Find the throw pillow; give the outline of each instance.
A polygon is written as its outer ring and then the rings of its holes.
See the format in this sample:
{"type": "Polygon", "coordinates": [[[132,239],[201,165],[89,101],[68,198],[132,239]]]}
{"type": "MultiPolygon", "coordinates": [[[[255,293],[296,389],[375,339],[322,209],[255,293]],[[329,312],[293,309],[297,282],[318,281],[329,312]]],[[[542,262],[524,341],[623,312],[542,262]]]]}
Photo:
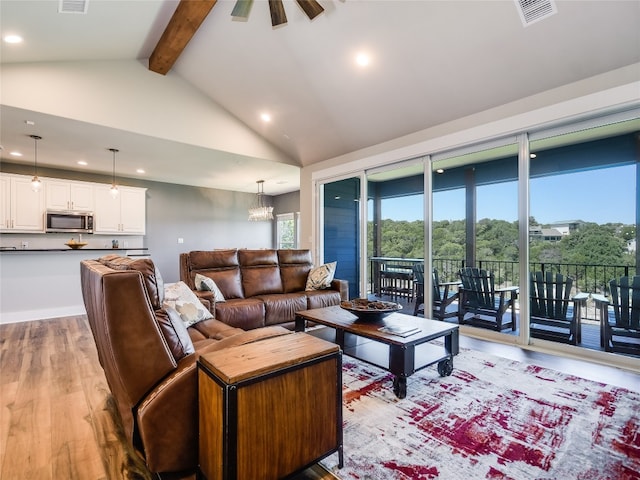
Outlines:
{"type": "Polygon", "coordinates": [[[193,291],[183,282],[178,282],[164,285],[164,292],[165,294],[164,305],[174,309],[179,313],[186,328],[200,321],[213,318],[213,316],[204,306],[199,300],[193,291]]]}
{"type": "Polygon", "coordinates": [[[324,289],[329,288],[334,278],[337,262],[333,262],[324,264],[316,268],[311,269],[308,275],[305,290],[308,291],[324,289]]]}
{"type": "Polygon", "coordinates": [[[224,296],[216,284],[214,280],[208,277],[201,274],[196,274],[194,281],[197,290],[204,291],[211,291],[213,294],[216,302],[225,302],[224,296]]]}

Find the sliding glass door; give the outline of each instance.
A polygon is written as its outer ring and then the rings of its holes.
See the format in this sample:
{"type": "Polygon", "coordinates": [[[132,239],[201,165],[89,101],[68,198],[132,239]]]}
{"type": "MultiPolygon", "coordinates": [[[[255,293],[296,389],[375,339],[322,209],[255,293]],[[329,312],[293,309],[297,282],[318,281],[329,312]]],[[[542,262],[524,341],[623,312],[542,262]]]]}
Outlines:
{"type": "MultiPolygon", "coordinates": [[[[446,321],[459,322],[470,327],[488,329],[504,334],[518,335],[520,326],[519,315],[519,258],[518,235],[519,230],[518,213],[518,144],[513,136],[489,144],[476,146],[471,149],[454,151],[433,156],[432,169],[433,211],[432,236],[433,242],[431,246],[433,269],[438,275],[438,283],[457,282],[460,286],[465,279],[460,275],[467,269],[476,269],[473,285],[481,288],[466,291],[451,303],[458,315],[447,315],[446,321]],[[488,301],[486,306],[481,302],[494,294],[499,301],[488,301]],[[487,274],[486,281],[476,276],[487,274]],[[499,290],[507,291],[501,298],[499,290]]],[[[442,287],[434,290],[434,307],[448,299],[438,298],[445,293],[442,287]]],[[[457,285],[449,287],[448,292],[459,289],[457,285]]]]}
{"type": "Polygon", "coordinates": [[[423,278],[424,316],[462,325],[487,338],[501,337],[505,342],[540,345],[549,350],[570,348],[596,359],[606,349],[601,318],[612,313],[598,308],[611,300],[609,281],[638,274],[640,259],[638,248],[640,213],[640,117],[637,109],[597,119],[501,138],[385,167],[362,171],[358,176],[322,184],[322,242],[325,261],[338,260],[338,276],[349,279],[351,296],[386,299],[404,303],[404,313],[414,313],[418,291],[414,265],[421,265],[427,273],[423,278]],[[447,312],[438,310],[444,299],[438,296],[445,290],[431,287],[449,283],[449,293],[457,291],[471,269],[485,276],[496,300],[483,305],[466,293],[446,304],[447,312]],[[560,301],[570,326],[565,333],[563,325],[544,321],[539,290],[542,280],[546,281],[544,296],[566,294],[560,301]],[[423,174],[425,166],[430,170],[428,179],[423,174]]]}
{"type": "Polygon", "coordinates": [[[633,120],[568,131],[552,131],[539,133],[531,138],[529,247],[530,267],[539,280],[540,288],[536,295],[545,299],[548,307],[553,301],[558,308],[554,310],[538,308],[531,312],[531,332],[532,342],[543,340],[570,344],[589,349],[602,350],[600,316],[595,299],[610,296],[609,283],[613,279],[637,274],[638,254],[637,250],[639,198],[638,189],[639,121],[633,120]],[[559,280],[567,282],[544,289],[544,282],[559,280]],[[560,295],[566,291],[566,301],[560,295]],[[547,320],[558,320],[555,325],[547,320]]]}

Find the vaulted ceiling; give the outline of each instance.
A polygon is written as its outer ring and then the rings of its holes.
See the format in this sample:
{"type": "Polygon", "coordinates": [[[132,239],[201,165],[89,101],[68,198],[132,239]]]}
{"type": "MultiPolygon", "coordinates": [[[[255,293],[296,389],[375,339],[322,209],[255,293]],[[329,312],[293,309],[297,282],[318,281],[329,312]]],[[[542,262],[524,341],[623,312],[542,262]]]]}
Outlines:
{"type": "MultiPolygon", "coordinates": [[[[298,189],[297,168],[355,151],[619,68],[640,63],[640,4],[635,1],[556,0],[557,13],[524,27],[517,2],[510,0],[437,1],[417,0],[318,0],[325,11],[311,21],[296,1],[283,0],[288,23],[273,28],[267,1],[255,0],[247,19],[230,16],[236,0],[218,0],[199,26],[166,75],[155,73],[164,82],[176,82],[211,101],[211,106],[269,144],[274,152],[263,155],[181,138],[131,131],[125,111],[119,123],[103,124],[90,116],[69,118],[33,106],[7,102],[8,92],[0,93],[2,160],[32,163],[32,140],[26,136],[34,130],[43,137],[38,160],[43,165],[73,169],[78,158],[88,157],[90,171],[110,173],[111,159],[105,148],[118,146],[133,171],[122,174],[135,177],[134,164],[146,169],[145,179],[254,192],[256,179],[266,178],[265,191],[269,195],[298,189]],[[364,52],[371,58],[366,68],[357,64],[355,57],[364,52]],[[28,153],[21,160],[8,156],[14,148],[28,153]],[[262,112],[272,115],[268,124],[261,119],[262,112]],[[25,127],[25,120],[35,121],[36,126],[25,127]]],[[[58,14],[58,0],[1,0],[0,9],[1,34],[16,33],[25,37],[20,45],[1,44],[2,69],[41,65],[80,66],[87,62],[104,62],[114,70],[128,60],[146,65],[179,3],[175,0],[88,0],[87,13],[58,14]]],[[[90,99],[86,109],[100,108],[100,92],[96,92],[95,106],[90,99]]],[[[131,92],[146,87],[131,84],[131,92]]],[[[159,103],[177,100],[158,97],[159,103]]]]}

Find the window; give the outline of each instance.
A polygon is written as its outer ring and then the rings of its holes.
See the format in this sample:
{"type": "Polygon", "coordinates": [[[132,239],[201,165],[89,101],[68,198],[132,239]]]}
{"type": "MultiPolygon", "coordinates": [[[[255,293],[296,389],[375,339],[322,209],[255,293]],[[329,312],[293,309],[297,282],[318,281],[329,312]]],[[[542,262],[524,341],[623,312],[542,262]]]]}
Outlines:
{"type": "Polygon", "coordinates": [[[277,249],[293,249],[298,248],[299,242],[299,212],[293,213],[281,214],[276,216],[277,222],[277,249]]]}

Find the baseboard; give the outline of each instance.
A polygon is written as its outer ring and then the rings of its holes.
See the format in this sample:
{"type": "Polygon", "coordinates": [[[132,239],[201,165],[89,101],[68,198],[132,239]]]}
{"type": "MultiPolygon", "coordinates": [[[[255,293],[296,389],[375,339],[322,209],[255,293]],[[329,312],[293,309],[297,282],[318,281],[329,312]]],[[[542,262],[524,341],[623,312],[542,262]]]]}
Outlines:
{"type": "Polygon", "coordinates": [[[79,305],[77,306],[69,306],[57,308],[51,308],[36,310],[28,310],[16,312],[2,312],[0,315],[0,324],[5,324],[48,319],[71,316],[81,315],[85,315],[86,313],[84,306],[79,305]]]}

